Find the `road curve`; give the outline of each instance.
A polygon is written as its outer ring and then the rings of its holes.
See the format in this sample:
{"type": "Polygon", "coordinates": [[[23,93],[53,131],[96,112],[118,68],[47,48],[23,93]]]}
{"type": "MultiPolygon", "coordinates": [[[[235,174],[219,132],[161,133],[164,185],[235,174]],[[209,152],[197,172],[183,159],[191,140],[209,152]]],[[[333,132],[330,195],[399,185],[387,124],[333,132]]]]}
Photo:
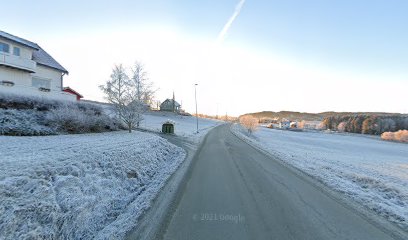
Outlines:
{"type": "Polygon", "coordinates": [[[228,124],[213,130],[209,133],[201,149],[197,154],[193,162],[192,170],[182,195],[179,199],[173,214],[167,222],[162,238],[167,239],[191,240],[208,239],[329,239],[394,239],[386,233],[372,224],[349,208],[330,197],[313,184],[270,157],[258,151],[239,139],[230,132],[228,124]]]}

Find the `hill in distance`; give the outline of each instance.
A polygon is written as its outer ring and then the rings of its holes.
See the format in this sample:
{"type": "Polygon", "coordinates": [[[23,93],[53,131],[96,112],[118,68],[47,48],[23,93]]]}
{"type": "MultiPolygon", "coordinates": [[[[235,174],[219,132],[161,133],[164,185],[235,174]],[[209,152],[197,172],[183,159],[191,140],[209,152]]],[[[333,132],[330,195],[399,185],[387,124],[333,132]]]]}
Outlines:
{"type": "Polygon", "coordinates": [[[393,113],[377,112],[333,112],[311,113],[304,112],[284,111],[276,112],[270,111],[261,111],[263,112],[248,113],[241,116],[247,115],[251,115],[257,118],[277,118],[281,119],[285,118],[294,121],[299,121],[303,120],[308,121],[320,121],[327,117],[334,116],[339,116],[337,117],[346,116],[360,115],[373,116],[408,116],[408,114],[393,113]]]}

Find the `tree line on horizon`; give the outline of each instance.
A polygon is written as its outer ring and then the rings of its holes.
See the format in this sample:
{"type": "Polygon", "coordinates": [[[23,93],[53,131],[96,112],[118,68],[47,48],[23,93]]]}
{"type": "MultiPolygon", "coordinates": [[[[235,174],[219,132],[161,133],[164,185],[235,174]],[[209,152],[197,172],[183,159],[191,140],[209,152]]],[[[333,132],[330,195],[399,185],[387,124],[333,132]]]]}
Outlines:
{"type": "Polygon", "coordinates": [[[408,116],[388,116],[366,115],[350,115],[348,116],[330,116],[324,118],[322,124],[326,129],[335,130],[342,132],[358,133],[376,135],[380,135],[385,132],[393,132],[401,130],[408,129],[408,116]]]}
{"type": "Polygon", "coordinates": [[[269,111],[261,111],[263,112],[247,113],[240,116],[247,115],[251,115],[259,119],[289,119],[293,121],[303,121],[301,120],[310,121],[321,121],[328,117],[339,117],[360,116],[365,116],[392,117],[399,116],[404,117],[408,117],[408,114],[395,113],[379,112],[335,112],[333,111],[317,113],[300,112],[292,111],[281,111],[277,112],[269,111]]]}

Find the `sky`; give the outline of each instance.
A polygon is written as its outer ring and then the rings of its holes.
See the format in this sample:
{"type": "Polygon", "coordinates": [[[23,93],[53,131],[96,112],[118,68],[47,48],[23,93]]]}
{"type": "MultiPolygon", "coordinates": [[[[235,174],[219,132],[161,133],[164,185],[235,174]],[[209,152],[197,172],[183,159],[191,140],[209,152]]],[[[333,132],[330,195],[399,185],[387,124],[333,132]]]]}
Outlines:
{"type": "Polygon", "coordinates": [[[177,99],[188,112],[195,112],[194,86],[197,82],[198,113],[238,115],[249,112],[285,110],[307,112],[340,111],[372,111],[408,113],[408,13],[408,1],[402,0],[290,0],[286,1],[272,0],[226,0],[220,1],[156,0],[142,1],[134,0],[64,1],[46,0],[30,1],[14,0],[3,3],[0,19],[0,30],[25,38],[39,44],[70,72],[64,79],[64,85],[72,87],[88,99],[102,101],[103,95],[98,86],[108,81],[114,64],[122,64],[129,68],[137,61],[143,62],[149,78],[157,88],[156,99],[162,101],[173,96],[173,90],[177,99]]]}

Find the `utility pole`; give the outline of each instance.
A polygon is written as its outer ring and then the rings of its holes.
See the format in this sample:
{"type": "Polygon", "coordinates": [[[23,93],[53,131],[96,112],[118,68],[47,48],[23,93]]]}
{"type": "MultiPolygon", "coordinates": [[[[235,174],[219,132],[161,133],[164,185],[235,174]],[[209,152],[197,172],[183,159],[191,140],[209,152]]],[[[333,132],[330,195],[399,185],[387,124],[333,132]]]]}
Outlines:
{"type": "Polygon", "coordinates": [[[173,90],[173,107],[172,105],[173,109],[172,108],[173,112],[176,112],[175,99],[175,95],[173,90]]]}
{"type": "Polygon", "coordinates": [[[218,113],[219,103],[217,101],[217,108],[216,115],[216,119],[218,119],[218,113]]]}
{"type": "Polygon", "coordinates": [[[196,133],[199,133],[198,128],[198,115],[197,100],[197,93],[196,89],[198,84],[196,82],[195,87],[195,97],[196,113],[196,133]]]}

